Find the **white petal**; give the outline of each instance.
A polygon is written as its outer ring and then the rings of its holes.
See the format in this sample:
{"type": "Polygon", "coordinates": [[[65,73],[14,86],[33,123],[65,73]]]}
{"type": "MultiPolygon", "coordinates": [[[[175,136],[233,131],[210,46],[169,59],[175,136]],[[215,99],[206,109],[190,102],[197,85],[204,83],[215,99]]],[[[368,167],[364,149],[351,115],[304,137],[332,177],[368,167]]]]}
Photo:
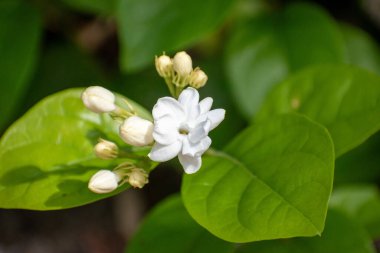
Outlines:
{"type": "Polygon", "coordinates": [[[206,120],[206,121],[200,123],[193,129],[192,129],[188,135],[190,142],[195,143],[199,142],[199,141],[207,136],[210,130],[211,125],[211,121],[210,120],[206,120]]]}
{"type": "Polygon", "coordinates": [[[153,141],[153,135],[152,135],[154,127],[153,123],[147,120],[141,118],[137,116],[133,116],[126,119],[122,124],[119,129],[119,134],[122,139],[127,143],[133,146],[145,146],[150,145],[153,141]]]}
{"type": "Polygon", "coordinates": [[[225,110],[223,109],[215,109],[207,113],[207,117],[211,122],[211,124],[210,131],[217,127],[224,119],[225,117],[225,110]]]}
{"type": "Polygon", "coordinates": [[[197,143],[192,143],[187,139],[189,138],[184,138],[183,141],[182,153],[183,155],[196,156],[201,156],[210,146],[212,142],[210,138],[207,136],[201,140],[197,143]]]}
{"type": "Polygon", "coordinates": [[[178,157],[180,162],[184,169],[187,174],[192,174],[196,172],[200,169],[202,162],[201,157],[195,157],[179,154],[178,157]]]}
{"type": "Polygon", "coordinates": [[[178,130],[179,126],[179,122],[170,116],[169,115],[165,115],[155,121],[154,128],[153,137],[155,141],[161,144],[166,145],[172,144],[174,142],[179,139],[179,132],[178,130]]]}
{"type": "Polygon", "coordinates": [[[168,115],[179,120],[184,120],[185,118],[185,112],[182,107],[182,106],[178,101],[173,98],[169,97],[164,97],[159,99],[153,108],[152,113],[155,121],[162,117],[166,115],[168,115]]]}
{"type": "Polygon", "coordinates": [[[148,155],[149,158],[154,161],[159,162],[164,162],[170,160],[176,156],[177,156],[180,151],[182,147],[182,142],[178,140],[178,141],[175,142],[169,145],[164,145],[157,143],[155,143],[151,151],[148,155]]]}
{"type": "Polygon", "coordinates": [[[199,101],[199,94],[197,90],[193,88],[189,87],[181,92],[180,97],[179,95],[178,101],[183,107],[186,113],[188,121],[194,119],[199,116],[200,112],[199,101]]]}
{"type": "Polygon", "coordinates": [[[214,100],[210,97],[207,97],[205,98],[199,102],[200,112],[200,114],[203,114],[207,112],[211,109],[213,101],[214,100]]]}

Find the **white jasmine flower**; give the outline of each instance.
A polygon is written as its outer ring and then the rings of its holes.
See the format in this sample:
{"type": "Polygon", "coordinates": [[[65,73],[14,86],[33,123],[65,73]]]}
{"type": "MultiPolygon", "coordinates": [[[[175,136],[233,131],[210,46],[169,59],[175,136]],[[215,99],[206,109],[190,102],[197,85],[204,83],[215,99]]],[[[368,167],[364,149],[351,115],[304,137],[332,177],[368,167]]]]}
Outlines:
{"type": "Polygon", "coordinates": [[[107,193],[111,192],[117,188],[118,186],[118,182],[120,181],[120,177],[115,173],[111,171],[107,170],[100,170],[92,176],[89,182],[88,187],[92,192],[103,194],[103,193],[107,193]]]}
{"type": "Polygon", "coordinates": [[[186,173],[190,174],[198,171],[201,166],[201,155],[211,146],[211,140],[208,136],[209,132],[219,125],[224,118],[225,114],[225,109],[220,109],[210,110],[213,102],[212,98],[208,97],[199,102],[199,94],[196,89],[189,87],[180,94],[178,101],[171,97],[164,97],[159,99],[153,109],[154,125],[153,137],[156,142],[148,156],[151,160],[159,162],[167,161],[178,155],[179,160],[183,167],[186,173]]]}
{"type": "Polygon", "coordinates": [[[132,116],[128,118],[127,118],[120,127],[120,133],[119,133],[121,137],[126,143],[131,145],[134,146],[145,146],[150,144],[153,142],[153,138],[152,134],[153,130],[153,123],[147,120],[141,118],[137,116],[132,116]]]}
{"type": "Polygon", "coordinates": [[[110,91],[100,86],[93,86],[86,88],[86,89],[82,94],[82,100],[85,106],[90,110],[96,113],[104,113],[113,111],[116,109],[115,100],[115,95],[110,91]]]}

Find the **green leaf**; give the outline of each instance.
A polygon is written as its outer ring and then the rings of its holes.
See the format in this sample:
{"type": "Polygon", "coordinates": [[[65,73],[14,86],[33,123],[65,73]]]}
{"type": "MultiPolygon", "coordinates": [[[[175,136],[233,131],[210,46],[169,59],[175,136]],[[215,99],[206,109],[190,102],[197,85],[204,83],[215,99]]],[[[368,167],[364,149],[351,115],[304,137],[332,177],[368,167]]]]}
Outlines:
{"type": "Polygon", "coordinates": [[[220,26],[231,8],[234,2],[233,0],[210,0],[206,1],[200,0],[187,1],[171,0],[121,0],[119,5],[117,14],[118,20],[121,50],[120,61],[122,69],[128,71],[134,71],[142,68],[148,64],[153,64],[155,55],[170,51],[177,50],[190,46],[207,36],[220,26]]]}
{"type": "Polygon", "coordinates": [[[375,250],[369,237],[363,228],[350,219],[338,212],[330,209],[326,221],[326,227],[324,232],[321,237],[305,238],[296,238],[288,240],[267,241],[243,245],[235,252],[237,253],[254,253],[258,252],[263,253],[313,253],[375,253],[375,250]]]}
{"type": "Polygon", "coordinates": [[[88,13],[107,15],[114,14],[117,4],[119,0],[60,0],[72,8],[81,11],[88,13]]]}
{"type": "Polygon", "coordinates": [[[203,158],[203,165],[200,171],[193,175],[185,175],[183,179],[182,194],[185,206],[193,218],[201,225],[215,235],[225,240],[235,242],[246,242],[298,236],[311,236],[322,233],[327,210],[327,203],[332,189],[334,156],[332,143],[327,131],[319,125],[302,116],[292,115],[286,115],[255,124],[243,132],[227,146],[224,153],[215,152],[203,158]]]}
{"type": "Polygon", "coordinates": [[[0,110],[1,114],[0,121],[0,131],[5,127],[8,122],[12,119],[14,111],[20,103],[20,99],[24,93],[33,72],[36,63],[40,38],[41,36],[42,26],[39,14],[27,1],[9,0],[2,0],[0,3],[0,90],[0,110]]]}
{"type": "MultiPolygon", "coordinates": [[[[97,171],[101,169],[113,168],[116,162],[103,161],[95,157],[93,153],[93,147],[99,137],[121,143],[117,133],[117,124],[107,115],[99,115],[89,111],[84,107],[80,98],[82,89],[71,89],[50,96],[41,101],[8,129],[0,141],[0,208],[17,208],[41,210],[60,209],[83,205],[115,194],[125,189],[126,185],[112,193],[103,195],[90,192],[87,187],[90,177],[97,171]]],[[[144,159],[130,160],[149,171],[154,165],[144,159]]],[[[134,107],[141,116],[148,118],[149,114],[135,103],[131,102],[134,107]]]]}
{"type": "Polygon", "coordinates": [[[354,148],[362,143],[373,134],[380,129],[380,77],[377,75],[353,66],[335,65],[327,65],[308,69],[294,75],[276,87],[271,93],[263,105],[259,114],[260,118],[266,118],[278,113],[282,113],[295,112],[304,114],[319,123],[325,126],[329,131],[333,139],[337,157],[354,148]]]}
{"type": "Polygon", "coordinates": [[[380,74],[380,50],[374,39],[371,38],[370,35],[365,32],[357,27],[346,24],[342,24],[341,29],[346,46],[346,50],[348,58],[348,63],[350,63],[364,68],[374,72],[380,74]]]}
{"type": "Polygon", "coordinates": [[[303,3],[290,5],[281,12],[270,15],[263,15],[252,20],[244,25],[239,26],[229,42],[226,57],[226,70],[229,77],[232,91],[238,105],[243,114],[249,119],[256,113],[272,87],[293,72],[310,65],[326,63],[343,63],[345,59],[344,43],[338,28],[332,19],[322,9],[313,5],[303,3]]]}
{"type": "Polygon", "coordinates": [[[367,231],[371,234],[372,238],[377,239],[380,235],[380,197],[379,192],[377,187],[373,185],[346,185],[348,186],[339,187],[335,189],[332,195],[330,202],[330,206],[344,213],[348,216],[355,220],[359,223],[364,227],[366,227],[367,231]]]}
{"type": "Polygon", "coordinates": [[[165,200],[152,210],[146,218],[138,231],[129,243],[126,253],[139,253],[143,252],[156,253],[184,252],[199,253],[208,253],[212,252],[225,253],[231,253],[234,245],[221,240],[215,237],[197,224],[189,215],[183,205],[180,197],[175,195],[165,200]]]}

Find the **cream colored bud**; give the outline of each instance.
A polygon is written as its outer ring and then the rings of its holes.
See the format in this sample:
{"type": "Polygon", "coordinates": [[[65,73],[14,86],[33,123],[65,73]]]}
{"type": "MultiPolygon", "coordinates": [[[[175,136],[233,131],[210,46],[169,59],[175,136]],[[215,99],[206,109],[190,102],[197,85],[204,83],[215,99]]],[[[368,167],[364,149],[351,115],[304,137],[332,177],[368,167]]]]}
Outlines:
{"type": "Polygon", "coordinates": [[[173,68],[174,70],[179,76],[184,78],[188,76],[192,71],[193,70],[192,65],[192,60],[191,58],[186,52],[182,51],[183,52],[179,52],[174,56],[173,61],[173,68]]]}
{"type": "Polygon", "coordinates": [[[189,85],[194,88],[198,89],[204,86],[206,83],[208,79],[207,75],[201,70],[197,68],[190,74],[189,85]]]}
{"type": "Polygon", "coordinates": [[[171,76],[173,68],[173,64],[171,58],[165,55],[161,55],[161,56],[155,58],[155,63],[156,69],[159,75],[164,78],[167,78],[171,76]]]}
{"type": "Polygon", "coordinates": [[[113,142],[102,139],[100,139],[98,143],[95,145],[94,150],[95,153],[98,158],[105,159],[105,160],[112,159],[116,158],[118,155],[118,146],[114,143],[113,142]]]}
{"type": "Polygon", "coordinates": [[[127,118],[120,127],[120,131],[119,133],[122,139],[128,144],[135,146],[145,146],[151,144],[153,141],[153,127],[154,127],[153,123],[147,120],[141,118],[137,116],[132,116],[127,118]]]}
{"type": "Polygon", "coordinates": [[[84,104],[88,109],[96,113],[101,113],[110,112],[116,109],[115,100],[115,95],[110,91],[102,87],[98,86],[92,86],[90,87],[89,87],[83,92],[81,97],[84,104]]]}
{"type": "Polygon", "coordinates": [[[120,177],[115,173],[111,171],[107,170],[100,170],[92,176],[89,182],[88,187],[92,192],[99,193],[99,194],[108,193],[114,191],[118,186],[118,182],[120,181],[120,177]]]}
{"type": "Polygon", "coordinates": [[[148,175],[145,171],[145,170],[139,168],[135,168],[131,170],[128,175],[128,182],[132,187],[141,189],[143,186],[149,182],[148,179],[148,175]]]}

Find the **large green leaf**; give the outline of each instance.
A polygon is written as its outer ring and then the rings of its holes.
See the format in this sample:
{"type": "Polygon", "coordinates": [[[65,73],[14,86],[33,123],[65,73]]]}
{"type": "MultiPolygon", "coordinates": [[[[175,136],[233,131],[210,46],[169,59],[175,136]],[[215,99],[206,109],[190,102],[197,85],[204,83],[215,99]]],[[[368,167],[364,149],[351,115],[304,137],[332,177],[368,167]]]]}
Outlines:
{"type": "MultiPolygon", "coordinates": [[[[84,107],[80,98],[81,89],[72,89],[55,94],[41,101],[10,127],[1,139],[0,144],[0,208],[18,208],[42,210],[67,208],[85,204],[112,195],[125,189],[127,185],[110,194],[103,195],[90,192],[87,188],[88,179],[98,170],[105,168],[111,168],[115,165],[96,158],[93,152],[93,147],[99,137],[113,140],[120,143],[117,133],[117,124],[107,115],[102,116],[89,111],[84,107]]],[[[130,160],[149,170],[153,166],[147,159],[130,160]]],[[[131,102],[142,117],[150,117],[149,113],[135,103],[131,102]]]]}
{"type": "Polygon", "coordinates": [[[375,250],[368,235],[361,226],[357,225],[354,221],[350,219],[338,212],[330,209],[328,215],[326,222],[326,226],[324,232],[321,237],[305,238],[298,238],[287,240],[268,241],[242,245],[235,253],[319,253],[375,253],[375,250]]]}
{"type": "Polygon", "coordinates": [[[352,66],[347,66],[327,65],[308,69],[294,75],[282,83],[273,90],[265,102],[259,114],[259,117],[270,117],[275,114],[279,113],[296,112],[303,114],[324,125],[329,131],[333,139],[337,157],[360,144],[380,129],[380,76],[352,66]]]}
{"type": "Polygon", "coordinates": [[[334,190],[330,202],[330,206],[334,208],[339,210],[358,222],[365,227],[375,240],[380,237],[380,197],[379,192],[377,187],[373,185],[345,185],[347,186],[340,187],[334,190]]]}
{"type": "Polygon", "coordinates": [[[18,0],[2,0],[0,3],[0,90],[0,132],[12,118],[13,112],[17,107],[24,92],[35,66],[42,29],[39,13],[26,1],[18,0]]]}
{"type": "Polygon", "coordinates": [[[341,29],[345,43],[348,60],[349,63],[359,66],[372,71],[376,73],[380,74],[380,50],[375,40],[371,38],[369,34],[358,28],[347,24],[342,24],[341,29]]]}
{"type": "Polygon", "coordinates": [[[154,55],[162,54],[162,51],[171,51],[190,46],[211,33],[223,22],[234,1],[232,0],[210,0],[206,1],[200,0],[187,1],[169,0],[120,0],[120,4],[117,12],[121,50],[120,60],[122,69],[130,71],[136,70],[154,62],[154,55]]]}
{"type": "Polygon", "coordinates": [[[223,253],[231,253],[234,245],[221,240],[213,236],[209,232],[198,225],[189,215],[184,207],[180,196],[175,195],[161,202],[145,219],[139,230],[128,244],[127,253],[140,253],[144,252],[155,253],[178,253],[182,252],[201,253],[208,253],[212,252],[223,253]]]}
{"type": "Polygon", "coordinates": [[[215,152],[204,158],[201,170],[193,175],[185,175],[183,179],[182,194],[185,206],[193,218],[201,225],[215,235],[227,241],[244,242],[301,236],[311,236],[322,233],[327,210],[327,203],[332,189],[334,156],[332,142],[327,131],[322,127],[304,117],[295,115],[286,115],[255,124],[242,133],[227,146],[224,153],[215,152]]]}
{"type": "Polygon", "coordinates": [[[251,118],[258,110],[270,89],[276,84],[284,79],[290,73],[310,65],[325,63],[343,63],[345,59],[344,43],[338,28],[330,17],[321,8],[308,4],[291,4],[281,12],[270,15],[264,15],[254,19],[247,23],[238,27],[229,42],[226,57],[226,70],[230,80],[231,87],[237,103],[246,117],[251,118]]]}

